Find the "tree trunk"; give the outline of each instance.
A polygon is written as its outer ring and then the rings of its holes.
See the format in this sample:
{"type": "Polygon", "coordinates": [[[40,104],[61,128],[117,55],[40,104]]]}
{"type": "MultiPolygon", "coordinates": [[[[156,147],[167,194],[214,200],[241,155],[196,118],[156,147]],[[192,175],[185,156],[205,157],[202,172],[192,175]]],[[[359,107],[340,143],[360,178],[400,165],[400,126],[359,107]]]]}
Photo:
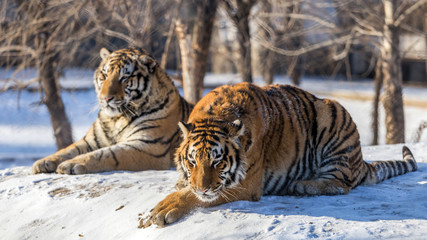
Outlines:
{"type": "Polygon", "coordinates": [[[302,60],[302,56],[296,56],[291,58],[291,63],[289,66],[287,71],[289,76],[291,80],[294,85],[299,86],[300,84],[300,79],[302,75],[302,68],[303,70],[302,64],[303,66],[302,60]]]}
{"type": "Polygon", "coordinates": [[[38,75],[41,82],[44,93],[44,102],[48,109],[51,118],[51,122],[56,140],[56,143],[58,150],[64,148],[73,143],[71,125],[67,117],[62,99],[61,100],[60,89],[57,77],[58,75],[56,71],[55,64],[55,60],[51,53],[46,52],[39,57],[41,58],[38,69],[38,75]]]}
{"type": "Polygon", "coordinates": [[[382,63],[381,58],[379,58],[376,65],[375,72],[375,80],[374,78],[375,86],[375,93],[373,105],[372,120],[372,130],[373,134],[372,145],[378,145],[379,131],[379,106],[380,96],[382,85],[383,80],[382,71],[382,63]]]}
{"type": "MultiPolygon", "coordinates": [[[[276,56],[274,52],[267,48],[261,47],[259,53],[259,58],[262,63],[263,61],[263,63],[260,70],[264,79],[265,83],[268,85],[273,83],[274,79],[274,74],[275,68],[274,70],[274,65],[277,60],[276,61],[276,56]]],[[[260,29],[261,33],[260,34],[264,35],[264,38],[267,39],[268,35],[267,31],[263,28],[260,29]]],[[[274,42],[271,38],[270,40],[274,42]]]]}
{"type": "Polygon", "coordinates": [[[194,91],[191,91],[186,99],[192,102],[196,103],[202,97],[203,91],[203,82],[207,68],[207,61],[215,17],[218,1],[216,0],[212,0],[208,1],[203,1],[197,2],[197,10],[196,21],[194,26],[192,43],[193,55],[193,60],[194,66],[192,69],[192,79],[194,82],[194,91]]]}
{"type": "Polygon", "coordinates": [[[274,54],[271,50],[267,49],[262,49],[263,52],[261,56],[261,61],[265,62],[264,63],[264,65],[261,70],[263,75],[264,80],[267,85],[272,84],[274,80],[274,66],[273,68],[274,60],[274,54]]]}
{"type": "Polygon", "coordinates": [[[193,73],[194,64],[192,56],[193,51],[191,47],[191,35],[187,33],[186,27],[182,24],[180,20],[177,19],[175,29],[179,45],[180,52],[181,58],[181,63],[183,83],[184,97],[187,101],[194,104],[198,101],[194,97],[195,93],[198,92],[196,83],[193,78],[192,71],[193,73]]]}
{"type": "MultiPolygon", "coordinates": [[[[275,9],[281,4],[273,6],[271,1],[263,1],[261,7],[262,7],[261,11],[265,13],[271,13],[272,15],[269,20],[264,23],[267,27],[261,27],[260,29],[262,36],[274,46],[281,48],[283,47],[295,50],[301,48],[304,36],[301,34],[291,37],[287,36],[288,33],[299,32],[303,29],[301,20],[296,19],[289,17],[292,14],[296,14],[300,13],[300,1],[288,1],[285,8],[279,11],[275,9]],[[285,16],[281,18],[281,24],[277,24],[278,19],[274,17],[278,13],[285,16]]],[[[303,62],[304,58],[303,55],[297,56],[292,56],[280,57],[273,51],[266,48],[263,48],[260,55],[262,60],[263,66],[262,72],[266,83],[270,85],[273,81],[274,73],[277,69],[277,67],[282,62],[287,62],[286,71],[291,80],[294,85],[300,85],[300,79],[303,73],[303,62]]]]}
{"type": "Polygon", "coordinates": [[[402,82],[401,63],[399,51],[399,28],[394,25],[394,14],[396,11],[397,0],[385,0],[384,3],[385,19],[383,43],[381,47],[383,77],[384,91],[383,103],[385,111],[386,135],[386,143],[389,144],[403,143],[405,140],[404,118],[402,94],[402,82]]]}
{"type": "MultiPolygon", "coordinates": [[[[62,99],[60,93],[60,89],[58,81],[58,55],[52,47],[55,40],[51,38],[51,32],[47,30],[39,33],[35,38],[35,45],[37,49],[37,57],[36,62],[38,70],[39,81],[41,82],[42,88],[44,93],[44,97],[43,101],[46,105],[50,114],[51,122],[58,150],[64,148],[73,143],[72,132],[71,125],[67,117],[62,99]]],[[[47,1],[44,1],[39,4],[39,11],[42,19],[45,15],[48,15],[46,11],[47,5],[47,1]]],[[[46,23],[47,26],[50,23],[46,23]]],[[[43,29],[49,29],[48,27],[43,29]]]]}
{"type": "Polygon", "coordinates": [[[251,83],[253,82],[252,76],[251,59],[251,52],[250,33],[249,20],[249,16],[250,8],[246,15],[245,12],[243,16],[236,24],[238,33],[237,34],[237,39],[239,47],[239,54],[240,60],[238,65],[241,76],[243,81],[251,83]]]}
{"type": "Polygon", "coordinates": [[[188,33],[187,28],[178,18],[177,20],[175,29],[181,54],[183,79],[184,97],[188,102],[195,103],[202,97],[203,89],[203,82],[207,67],[207,60],[215,16],[218,3],[217,0],[213,0],[211,1],[199,1],[195,2],[196,6],[196,17],[193,28],[192,34],[188,33]]]}
{"type": "Polygon", "coordinates": [[[178,13],[179,13],[179,8],[180,10],[182,4],[182,0],[178,0],[176,9],[174,11],[172,16],[171,17],[171,21],[168,32],[167,37],[167,39],[165,43],[164,51],[162,54],[161,60],[161,64],[160,65],[162,69],[166,69],[167,62],[169,53],[170,45],[172,41],[174,31],[178,13]]]}
{"type": "Polygon", "coordinates": [[[133,39],[137,40],[139,46],[137,47],[141,47],[143,48],[150,53],[154,55],[154,51],[153,40],[155,32],[155,27],[156,19],[154,15],[154,8],[153,1],[151,0],[146,0],[145,14],[145,20],[142,32],[140,28],[136,27],[132,29],[131,35],[133,39]]]}
{"type": "Polygon", "coordinates": [[[241,0],[236,0],[235,2],[228,0],[223,1],[227,14],[233,22],[237,30],[237,38],[239,58],[238,64],[238,69],[244,82],[253,82],[252,77],[251,54],[250,30],[249,19],[251,9],[255,4],[258,0],[249,0],[245,1],[241,0]]]}
{"type": "MultiPolygon", "coordinates": [[[[291,57],[289,66],[287,72],[293,84],[299,86],[300,84],[300,80],[303,74],[304,68],[304,62],[306,56],[302,55],[291,57]]],[[[303,24],[301,20],[291,18],[287,20],[288,32],[292,32],[293,31],[298,32],[303,31],[303,24]]],[[[304,35],[300,34],[301,35],[291,38],[287,44],[291,47],[295,49],[299,49],[302,47],[304,39],[304,35]]],[[[287,8],[290,13],[301,13],[301,7],[299,2],[295,2],[287,8]]]]}
{"type": "MultiPolygon", "coordinates": [[[[265,47],[261,47],[259,53],[259,58],[262,63],[263,61],[263,63],[260,70],[262,74],[265,84],[269,85],[273,83],[274,79],[274,71],[275,73],[274,65],[277,60],[276,57],[275,53],[271,50],[265,47]]],[[[268,32],[266,28],[262,27],[259,30],[263,38],[268,40],[275,44],[276,35],[271,36],[271,33],[268,32]]],[[[272,12],[272,6],[270,1],[263,1],[261,7],[262,7],[261,11],[264,12],[272,12]]],[[[267,22],[269,23],[265,23],[271,28],[274,29],[274,25],[270,24],[270,22],[267,22]]]]}

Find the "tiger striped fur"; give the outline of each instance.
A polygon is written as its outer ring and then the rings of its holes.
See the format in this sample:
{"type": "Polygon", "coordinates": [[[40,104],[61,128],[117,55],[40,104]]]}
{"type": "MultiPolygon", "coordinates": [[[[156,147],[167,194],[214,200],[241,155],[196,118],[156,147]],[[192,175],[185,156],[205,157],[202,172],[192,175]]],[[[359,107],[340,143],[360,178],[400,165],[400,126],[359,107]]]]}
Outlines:
{"type": "Polygon", "coordinates": [[[403,147],[403,161],[377,161],[369,164],[363,160],[357,127],[348,112],[338,102],[327,99],[320,99],[305,91],[289,85],[272,85],[261,88],[251,84],[242,83],[231,86],[222,86],[212,91],[198,102],[190,116],[187,124],[179,123],[185,137],[177,151],[175,160],[182,177],[177,185],[177,191],[169,195],[153,209],[150,215],[141,223],[145,227],[155,224],[162,226],[175,221],[195,207],[207,207],[238,200],[258,201],[262,195],[329,195],[346,194],[352,189],[362,184],[374,184],[395,176],[416,170],[417,166],[412,154],[407,147],[403,147]]]}
{"type": "Polygon", "coordinates": [[[133,171],[151,169],[170,169],[173,165],[173,154],[181,139],[180,132],[178,128],[178,121],[186,120],[192,108],[179,94],[177,89],[164,70],[160,68],[155,60],[142,49],[128,48],[109,53],[107,49],[102,49],[100,53],[102,60],[94,75],[94,84],[100,106],[100,110],[97,118],[88,132],[82,139],[55,153],[34,163],[33,168],[33,173],[44,173],[55,172],[63,174],[79,174],[119,170],[129,170],[133,171]]]}

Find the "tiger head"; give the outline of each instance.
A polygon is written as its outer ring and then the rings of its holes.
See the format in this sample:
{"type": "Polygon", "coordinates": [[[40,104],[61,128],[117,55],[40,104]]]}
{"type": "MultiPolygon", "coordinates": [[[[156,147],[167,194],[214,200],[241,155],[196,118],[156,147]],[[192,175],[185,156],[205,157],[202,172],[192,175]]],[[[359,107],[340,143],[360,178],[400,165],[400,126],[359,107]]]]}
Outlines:
{"type": "Polygon", "coordinates": [[[212,120],[208,120],[203,122],[189,123],[178,122],[183,134],[184,139],[176,153],[176,162],[178,167],[184,175],[195,195],[201,200],[207,202],[216,200],[220,195],[227,199],[231,197],[227,195],[227,189],[235,187],[245,177],[246,159],[245,153],[241,148],[241,144],[239,138],[244,132],[244,128],[243,124],[240,120],[236,120],[232,123],[212,120]]]}
{"type": "Polygon", "coordinates": [[[107,116],[114,117],[123,114],[130,116],[138,115],[141,106],[149,95],[152,83],[153,75],[157,66],[157,62],[142,49],[132,48],[122,49],[111,53],[103,47],[99,53],[103,61],[95,72],[94,82],[95,88],[101,108],[105,112],[107,116]]]}

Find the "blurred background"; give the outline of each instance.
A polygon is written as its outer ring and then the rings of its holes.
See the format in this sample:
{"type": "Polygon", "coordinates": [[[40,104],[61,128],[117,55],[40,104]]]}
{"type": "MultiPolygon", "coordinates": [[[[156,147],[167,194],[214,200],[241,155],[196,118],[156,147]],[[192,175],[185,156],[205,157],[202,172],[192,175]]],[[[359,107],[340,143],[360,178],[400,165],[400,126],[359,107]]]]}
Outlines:
{"type": "Polygon", "coordinates": [[[20,161],[30,161],[50,154],[84,136],[97,115],[97,100],[92,86],[93,72],[100,62],[99,51],[104,47],[111,51],[131,46],[141,47],[155,57],[162,68],[166,69],[186,99],[196,103],[206,92],[219,85],[245,81],[262,85],[274,83],[293,84],[323,97],[337,98],[350,112],[359,128],[362,145],[391,144],[410,142],[427,142],[427,137],[423,130],[427,125],[427,0],[195,0],[122,0],[118,1],[100,0],[5,0],[0,4],[0,163],[20,165],[20,161]]]}

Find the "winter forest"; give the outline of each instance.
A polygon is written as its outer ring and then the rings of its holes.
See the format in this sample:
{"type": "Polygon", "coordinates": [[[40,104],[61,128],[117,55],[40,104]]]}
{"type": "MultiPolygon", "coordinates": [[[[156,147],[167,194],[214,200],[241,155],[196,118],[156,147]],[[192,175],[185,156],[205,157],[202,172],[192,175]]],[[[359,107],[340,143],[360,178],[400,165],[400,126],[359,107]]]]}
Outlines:
{"type": "Polygon", "coordinates": [[[99,0],[5,0],[0,3],[0,232],[5,239],[202,239],[423,239],[427,233],[427,22],[427,0],[121,0],[117,1],[99,0]],[[211,90],[221,85],[247,82],[262,86],[273,84],[291,84],[321,97],[337,100],[349,111],[359,130],[364,159],[368,161],[401,159],[403,143],[411,149],[418,164],[418,171],[370,186],[360,186],[347,195],[337,196],[296,197],[263,196],[259,202],[238,201],[210,208],[193,210],[189,215],[168,227],[139,229],[137,221],[173,190],[179,174],[174,169],[158,171],[116,171],[84,175],[32,174],[31,166],[35,161],[66,147],[84,136],[97,117],[99,106],[93,84],[94,72],[101,61],[100,50],[106,47],[110,52],[128,47],[137,47],[146,50],[167,73],[186,101],[196,103],[211,90]]]}

